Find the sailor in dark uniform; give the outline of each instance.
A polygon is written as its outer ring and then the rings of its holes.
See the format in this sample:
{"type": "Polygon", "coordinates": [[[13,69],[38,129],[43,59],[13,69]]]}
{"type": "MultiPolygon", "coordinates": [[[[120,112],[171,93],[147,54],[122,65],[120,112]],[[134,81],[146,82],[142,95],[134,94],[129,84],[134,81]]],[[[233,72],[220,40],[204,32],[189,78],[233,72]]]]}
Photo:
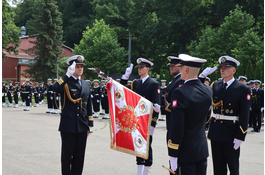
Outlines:
{"type": "MultiPolygon", "coordinates": [[[[105,115],[105,103],[103,97],[104,99],[104,95],[105,94],[101,93],[101,102],[100,100],[101,105],[101,109],[102,109],[100,113],[98,114],[102,115],[105,115]]],[[[101,84],[100,89],[101,87],[101,92],[103,92],[103,90],[105,87],[105,80],[101,80],[101,84]]]]}
{"type": "Polygon", "coordinates": [[[182,80],[185,80],[184,85],[173,90],[171,98],[172,102],[171,108],[170,127],[168,135],[168,151],[171,168],[175,172],[179,166],[179,174],[184,175],[206,175],[208,151],[207,141],[205,133],[205,122],[209,108],[211,104],[212,91],[210,87],[202,83],[198,78],[199,71],[202,65],[206,60],[189,56],[185,54],[181,54],[178,56],[182,61],[176,66],[181,66],[180,71],[182,80]]]}
{"type": "Polygon", "coordinates": [[[66,74],[61,78],[52,86],[52,91],[60,93],[62,110],[61,114],[59,129],[61,136],[62,143],[61,152],[61,167],[62,175],[81,175],[83,170],[84,161],[86,146],[87,138],[92,131],[90,130],[93,126],[93,122],[90,92],[90,88],[88,83],[84,80],[80,79],[83,73],[84,57],[80,55],[76,55],[71,57],[67,60],[67,64],[70,65],[68,69],[66,74]]]}
{"type": "Polygon", "coordinates": [[[171,100],[172,93],[174,89],[182,86],[184,82],[184,80],[181,80],[180,67],[175,66],[180,63],[181,59],[177,57],[173,56],[168,56],[167,58],[168,60],[168,64],[166,65],[170,66],[170,74],[174,77],[172,81],[168,84],[167,89],[167,91],[164,97],[164,99],[165,105],[161,106],[161,107],[157,104],[154,105],[154,110],[157,112],[161,112],[161,114],[165,114],[166,116],[166,124],[167,132],[166,141],[168,144],[168,135],[170,128],[171,107],[172,105],[171,100]]]}
{"type": "Polygon", "coordinates": [[[47,97],[48,111],[45,113],[52,113],[53,105],[54,107],[54,99],[53,101],[54,97],[54,94],[52,88],[52,80],[50,77],[47,81],[47,87],[46,89],[47,97]]]}
{"type": "Polygon", "coordinates": [[[2,105],[4,108],[6,101],[6,96],[7,90],[6,83],[4,80],[2,83],[2,105]]]}
{"type": "Polygon", "coordinates": [[[45,88],[44,83],[45,82],[41,82],[40,91],[40,104],[42,104],[45,97],[46,86],[45,88]]]}
{"type": "MultiPolygon", "coordinates": [[[[54,92],[53,97],[54,111],[53,110],[52,114],[58,114],[60,104],[59,106],[59,99],[60,93],[54,92]]],[[[55,84],[57,82],[57,78],[55,78],[54,81],[55,84]]]]}
{"type": "Polygon", "coordinates": [[[32,90],[32,93],[28,96],[30,96],[30,106],[34,107],[31,105],[33,105],[32,100],[32,99],[34,96],[34,88],[36,87],[34,87],[32,82],[30,80],[30,86],[32,90]]]}
{"type": "MultiPolygon", "coordinates": [[[[106,86],[104,82],[104,86],[101,87],[102,91],[101,96],[102,96],[101,101],[103,107],[104,105],[104,114],[103,119],[109,119],[109,109],[108,96],[106,86]]],[[[101,80],[104,81],[106,80],[101,80]]]]}
{"type": "Polygon", "coordinates": [[[252,132],[260,132],[261,126],[261,114],[264,109],[264,90],[260,88],[261,81],[259,80],[255,80],[255,86],[252,90],[252,105],[251,109],[252,109],[251,115],[252,120],[253,128],[252,132]],[[258,126],[257,124],[258,122],[258,126]]]}
{"type": "Polygon", "coordinates": [[[221,56],[218,61],[221,72],[221,76],[224,80],[215,82],[212,86],[213,94],[213,112],[212,116],[209,130],[208,137],[211,141],[212,155],[213,163],[214,175],[227,175],[227,169],[229,169],[231,175],[239,175],[239,166],[240,144],[244,141],[247,132],[249,116],[250,105],[251,99],[251,93],[250,88],[233,77],[233,76],[236,71],[236,67],[240,65],[239,61],[231,57],[227,56],[221,56]]]}
{"type": "Polygon", "coordinates": [[[25,96],[26,98],[26,93],[24,93],[25,91],[26,82],[23,82],[21,86],[21,94],[22,104],[21,104],[23,107],[26,103],[26,99],[25,96]]]}
{"type": "Polygon", "coordinates": [[[32,86],[30,85],[30,81],[28,80],[26,80],[26,84],[24,88],[24,91],[23,91],[26,103],[26,109],[25,107],[24,111],[29,111],[30,104],[30,100],[33,90],[32,86]]]}
{"type": "MultiPolygon", "coordinates": [[[[160,95],[160,102],[161,106],[164,106],[165,105],[165,101],[164,98],[166,97],[164,97],[167,91],[166,80],[161,80],[160,95]]],[[[165,121],[166,119],[166,118],[165,114],[161,114],[161,118],[160,116],[159,121],[165,121]]]]}
{"type": "Polygon", "coordinates": [[[246,84],[247,78],[248,77],[243,76],[239,76],[238,79],[239,81],[245,84],[246,84]]]}
{"type": "MultiPolygon", "coordinates": [[[[145,97],[147,99],[154,104],[156,103],[160,104],[160,90],[159,83],[151,78],[148,74],[150,67],[154,65],[152,62],[146,59],[142,58],[138,58],[137,61],[138,65],[135,67],[138,67],[138,73],[141,78],[133,80],[130,89],[132,90],[141,96],[145,97]]],[[[150,132],[150,133],[149,156],[147,160],[144,159],[139,157],[136,157],[137,165],[137,175],[146,175],[150,174],[150,169],[152,165],[153,161],[152,146],[152,136],[154,132],[154,129],[156,125],[158,117],[158,113],[154,111],[153,110],[152,123],[151,121],[150,132]]],[[[127,68],[125,73],[122,77],[120,82],[122,85],[126,85],[132,70],[133,67],[133,63],[129,68],[127,68]]]]}
{"type": "Polygon", "coordinates": [[[94,85],[92,89],[91,94],[93,105],[94,114],[93,116],[94,118],[98,118],[100,109],[100,103],[101,93],[101,89],[99,85],[99,80],[96,79],[92,82],[94,85]]]}
{"type": "Polygon", "coordinates": [[[20,94],[20,91],[19,82],[15,82],[15,85],[13,93],[15,105],[14,104],[14,108],[18,108],[18,98],[20,94]]]}
{"type": "Polygon", "coordinates": [[[40,91],[39,83],[37,82],[35,82],[34,95],[35,102],[35,106],[33,107],[38,107],[39,105],[40,91]]]}
{"type": "Polygon", "coordinates": [[[13,83],[13,81],[9,81],[9,85],[7,93],[7,95],[9,103],[7,107],[12,107],[12,99],[13,95],[14,87],[12,83],[13,83]]]}

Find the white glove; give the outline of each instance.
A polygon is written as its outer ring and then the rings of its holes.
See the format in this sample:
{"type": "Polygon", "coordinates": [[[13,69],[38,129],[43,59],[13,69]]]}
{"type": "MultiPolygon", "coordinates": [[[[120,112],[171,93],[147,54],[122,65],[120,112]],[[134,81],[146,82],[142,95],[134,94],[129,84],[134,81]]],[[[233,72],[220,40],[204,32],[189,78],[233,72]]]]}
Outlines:
{"type": "Polygon", "coordinates": [[[30,99],[30,96],[28,96],[28,99],[30,99]]]}
{"type": "Polygon", "coordinates": [[[156,129],[152,126],[150,126],[150,135],[152,136],[154,132],[154,129],[156,129]]]}
{"type": "Polygon", "coordinates": [[[101,97],[104,98],[104,95],[102,93],[101,97]]]}
{"type": "Polygon", "coordinates": [[[133,68],[133,64],[131,62],[130,67],[126,68],[125,74],[121,77],[122,79],[127,80],[129,79],[131,73],[133,68]]]}
{"type": "Polygon", "coordinates": [[[219,68],[216,66],[212,68],[208,67],[205,69],[203,71],[199,76],[201,78],[205,78],[209,75],[211,74],[219,68]]]}
{"type": "Polygon", "coordinates": [[[4,93],[2,93],[2,98],[4,95],[4,93]]]}
{"type": "Polygon", "coordinates": [[[13,97],[12,93],[11,96],[12,97],[13,97]]]}
{"type": "Polygon", "coordinates": [[[56,100],[59,100],[59,97],[56,97],[56,100]]]}
{"type": "Polygon", "coordinates": [[[90,134],[91,135],[92,128],[93,127],[89,126],[89,131],[87,133],[87,138],[90,134]]]}
{"type": "Polygon", "coordinates": [[[112,78],[111,77],[107,79],[107,81],[108,79],[107,84],[112,82],[112,78]]]}
{"type": "Polygon", "coordinates": [[[53,91],[50,92],[53,93],[53,91]]]}
{"type": "Polygon", "coordinates": [[[91,93],[91,98],[93,98],[93,95],[91,93]]]}
{"type": "Polygon", "coordinates": [[[160,106],[161,108],[161,106],[156,103],[155,105],[154,103],[154,108],[155,112],[159,113],[160,112],[161,112],[160,106]]]}
{"type": "Polygon", "coordinates": [[[101,101],[97,100],[97,104],[98,103],[101,101]]]}
{"type": "Polygon", "coordinates": [[[18,97],[20,97],[20,92],[17,92],[18,97]]]}
{"type": "Polygon", "coordinates": [[[241,140],[237,140],[239,139],[234,138],[233,144],[234,142],[234,147],[233,147],[236,151],[238,149],[243,141],[241,140]]]}
{"type": "Polygon", "coordinates": [[[34,93],[32,93],[32,96],[34,96],[34,93]]]}
{"type": "Polygon", "coordinates": [[[45,94],[47,94],[47,91],[45,91],[45,94]]]}
{"type": "Polygon", "coordinates": [[[261,109],[261,113],[264,109],[264,108],[263,106],[261,109]]]}
{"type": "Polygon", "coordinates": [[[178,166],[177,162],[178,158],[177,157],[173,157],[169,156],[170,166],[171,166],[171,170],[176,171],[178,166]]]}
{"type": "Polygon", "coordinates": [[[250,106],[250,111],[252,111],[252,108],[250,106]]]}
{"type": "Polygon", "coordinates": [[[71,66],[68,67],[66,75],[70,78],[73,74],[75,72],[75,68],[76,64],[75,61],[74,61],[71,66]]]}
{"type": "Polygon", "coordinates": [[[51,100],[53,100],[53,97],[50,97],[51,100]]]}

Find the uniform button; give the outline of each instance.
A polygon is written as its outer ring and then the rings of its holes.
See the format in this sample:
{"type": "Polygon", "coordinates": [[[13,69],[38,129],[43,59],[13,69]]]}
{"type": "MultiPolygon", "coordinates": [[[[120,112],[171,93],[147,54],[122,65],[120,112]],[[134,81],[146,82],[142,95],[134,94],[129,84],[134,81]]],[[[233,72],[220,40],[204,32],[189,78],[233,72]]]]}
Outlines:
{"type": "Polygon", "coordinates": [[[79,109],[79,107],[76,108],[79,109]]]}
{"type": "Polygon", "coordinates": [[[216,122],[216,120],[213,121],[216,122]]]}
{"type": "Polygon", "coordinates": [[[79,116],[79,114],[76,115],[79,116]]]}
{"type": "Polygon", "coordinates": [[[223,121],[220,122],[223,123],[223,121]]]}
{"type": "Polygon", "coordinates": [[[74,94],[73,94],[74,96],[76,95],[74,94]]]}

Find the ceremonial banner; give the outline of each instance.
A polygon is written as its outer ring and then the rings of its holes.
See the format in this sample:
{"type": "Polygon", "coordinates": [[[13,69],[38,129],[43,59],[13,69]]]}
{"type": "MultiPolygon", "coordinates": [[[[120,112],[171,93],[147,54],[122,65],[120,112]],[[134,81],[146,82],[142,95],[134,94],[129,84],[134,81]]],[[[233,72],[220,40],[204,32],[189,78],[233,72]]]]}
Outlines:
{"type": "Polygon", "coordinates": [[[146,159],[148,158],[149,144],[149,135],[151,122],[152,118],[153,108],[153,104],[149,101],[117,82],[112,79],[112,82],[107,84],[107,89],[110,113],[111,116],[110,121],[111,149],[112,149],[146,159]]]}

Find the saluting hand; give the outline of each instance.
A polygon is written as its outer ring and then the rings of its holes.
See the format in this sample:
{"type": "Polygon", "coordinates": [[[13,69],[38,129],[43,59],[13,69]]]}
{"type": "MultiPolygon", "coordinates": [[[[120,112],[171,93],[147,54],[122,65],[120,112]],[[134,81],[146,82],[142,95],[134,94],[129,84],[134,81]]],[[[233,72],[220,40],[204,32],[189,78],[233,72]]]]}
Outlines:
{"type": "Polygon", "coordinates": [[[122,79],[128,80],[132,71],[133,67],[133,65],[131,62],[130,67],[126,68],[125,74],[122,76],[122,79]]]}
{"type": "Polygon", "coordinates": [[[211,74],[218,69],[218,66],[216,66],[212,68],[210,67],[208,67],[205,69],[203,71],[199,76],[199,77],[204,78],[205,78],[209,75],[211,74]]]}
{"type": "Polygon", "coordinates": [[[74,61],[71,66],[68,67],[66,75],[69,77],[70,77],[74,74],[75,70],[76,63],[74,61]]]}

